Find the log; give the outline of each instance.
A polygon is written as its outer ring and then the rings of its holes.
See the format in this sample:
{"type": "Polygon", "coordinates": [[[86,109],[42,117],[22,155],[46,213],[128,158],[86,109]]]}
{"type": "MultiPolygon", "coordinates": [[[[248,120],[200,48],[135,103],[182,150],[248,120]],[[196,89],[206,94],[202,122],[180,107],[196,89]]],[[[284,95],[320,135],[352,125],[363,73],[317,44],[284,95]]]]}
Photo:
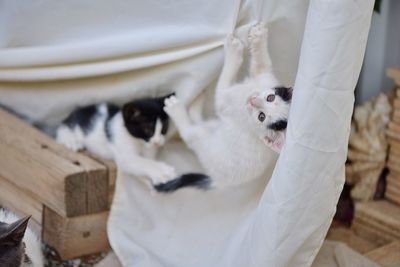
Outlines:
{"type": "Polygon", "coordinates": [[[387,187],[385,193],[385,198],[389,201],[397,205],[400,205],[400,195],[397,189],[394,189],[390,187],[387,187]]]}
{"type": "Polygon", "coordinates": [[[72,218],[64,218],[49,208],[45,207],[44,209],[43,224],[43,241],[55,249],[63,260],[65,260],[101,252],[108,251],[110,248],[107,236],[106,225],[107,224],[108,212],[104,212],[80,216],[72,218]]]}
{"type": "Polygon", "coordinates": [[[366,257],[382,266],[383,267],[399,267],[400,265],[400,241],[394,241],[384,246],[371,251],[365,254],[366,257]]]}
{"type": "Polygon", "coordinates": [[[106,168],[102,165],[88,157],[69,150],[34,128],[7,112],[0,110],[0,118],[2,125],[0,129],[0,175],[21,189],[28,192],[38,201],[44,204],[63,216],[69,217],[108,210],[108,177],[106,168]]]}
{"type": "Polygon", "coordinates": [[[351,228],[355,233],[358,236],[373,243],[377,246],[382,246],[394,241],[393,237],[389,235],[376,230],[362,224],[356,221],[353,221],[352,224],[351,228]]]}
{"type": "Polygon", "coordinates": [[[386,232],[391,231],[392,233],[400,236],[400,207],[391,203],[387,201],[371,201],[363,203],[356,203],[355,207],[355,211],[354,220],[360,219],[364,222],[366,222],[370,225],[374,225],[378,229],[387,229],[382,232],[386,232]]]}

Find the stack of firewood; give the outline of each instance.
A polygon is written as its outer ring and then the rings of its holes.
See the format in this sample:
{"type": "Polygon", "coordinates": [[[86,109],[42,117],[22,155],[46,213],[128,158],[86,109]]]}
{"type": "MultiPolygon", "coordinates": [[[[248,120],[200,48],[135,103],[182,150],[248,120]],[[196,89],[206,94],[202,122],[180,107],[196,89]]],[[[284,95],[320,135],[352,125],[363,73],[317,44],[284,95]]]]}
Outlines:
{"type": "Polygon", "coordinates": [[[353,231],[360,237],[373,243],[379,246],[385,245],[392,241],[400,240],[400,207],[385,200],[373,201],[356,203],[356,211],[353,219],[352,226],[353,231]]]}
{"type": "Polygon", "coordinates": [[[388,145],[385,132],[390,119],[391,106],[388,99],[387,95],[381,94],[375,99],[355,108],[350,137],[349,142],[348,161],[346,165],[346,179],[347,183],[354,185],[351,195],[355,200],[366,201],[371,200],[375,193],[380,175],[385,167],[388,145]]]}
{"type": "Polygon", "coordinates": [[[400,70],[390,69],[388,71],[388,76],[394,79],[396,83],[396,93],[395,98],[393,102],[393,109],[392,118],[387,131],[387,135],[389,143],[390,151],[389,149],[388,166],[390,171],[387,179],[387,183],[385,197],[389,200],[400,205],[400,70]]]}

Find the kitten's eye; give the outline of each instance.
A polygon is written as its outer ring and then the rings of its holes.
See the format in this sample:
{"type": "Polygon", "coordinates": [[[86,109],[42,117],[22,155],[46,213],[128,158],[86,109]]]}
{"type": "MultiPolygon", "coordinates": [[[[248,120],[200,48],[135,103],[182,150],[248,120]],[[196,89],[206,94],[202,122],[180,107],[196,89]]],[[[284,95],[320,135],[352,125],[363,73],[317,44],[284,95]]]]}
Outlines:
{"type": "Polygon", "coordinates": [[[266,116],[265,115],[263,112],[260,112],[260,114],[258,116],[259,121],[263,122],[264,121],[266,116]]]}
{"type": "Polygon", "coordinates": [[[275,95],[273,94],[269,94],[271,95],[268,95],[266,99],[268,103],[269,102],[273,102],[275,99],[275,95]]]}

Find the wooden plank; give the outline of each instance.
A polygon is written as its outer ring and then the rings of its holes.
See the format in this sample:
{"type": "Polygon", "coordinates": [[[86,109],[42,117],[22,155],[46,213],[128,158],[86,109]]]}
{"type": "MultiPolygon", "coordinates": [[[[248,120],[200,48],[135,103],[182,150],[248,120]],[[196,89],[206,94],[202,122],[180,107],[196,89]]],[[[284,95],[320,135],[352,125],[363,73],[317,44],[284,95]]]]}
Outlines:
{"type": "Polygon", "coordinates": [[[385,246],[378,248],[365,254],[366,257],[379,264],[380,266],[385,267],[399,267],[400,265],[400,241],[395,241],[385,246]]]}
{"type": "Polygon", "coordinates": [[[327,237],[327,239],[337,241],[343,242],[350,247],[356,251],[363,254],[376,248],[378,246],[373,243],[367,240],[363,239],[355,234],[354,232],[347,228],[340,227],[338,228],[334,228],[329,230],[327,237]]]}
{"type": "Polygon", "coordinates": [[[0,119],[2,123],[0,130],[0,171],[0,175],[22,189],[27,191],[39,201],[64,216],[76,216],[93,212],[108,210],[108,194],[103,193],[108,190],[108,177],[105,167],[88,157],[69,150],[14,116],[0,109],[0,119]]]}
{"type": "Polygon", "coordinates": [[[23,191],[11,183],[6,179],[0,176],[0,204],[1,206],[10,210],[15,213],[19,217],[32,216],[29,223],[30,227],[35,231],[38,236],[42,235],[41,234],[42,217],[43,207],[42,203],[41,203],[27,193],[28,192],[23,191]]]}
{"type": "Polygon", "coordinates": [[[66,218],[59,215],[50,208],[44,207],[43,222],[43,241],[55,249],[64,260],[101,252],[110,250],[110,248],[107,236],[106,227],[108,215],[108,212],[104,212],[86,215],[70,218],[66,218]]]}

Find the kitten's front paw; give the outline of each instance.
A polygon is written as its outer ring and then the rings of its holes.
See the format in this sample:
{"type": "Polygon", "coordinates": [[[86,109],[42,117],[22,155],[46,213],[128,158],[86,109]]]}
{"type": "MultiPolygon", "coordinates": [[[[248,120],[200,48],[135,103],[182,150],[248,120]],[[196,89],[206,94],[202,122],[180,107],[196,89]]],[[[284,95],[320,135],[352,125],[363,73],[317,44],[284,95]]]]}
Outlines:
{"type": "Polygon", "coordinates": [[[185,111],[185,108],[178,98],[174,96],[172,96],[164,100],[164,110],[170,117],[174,117],[178,115],[179,115],[180,112],[185,111]]]}
{"type": "Polygon", "coordinates": [[[253,48],[252,45],[253,44],[261,42],[262,40],[266,40],[268,36],[268,31],[265,24],[266,23],[260,22],[251,27],[248,37],[250,45],[250,48],[253,48]]]}
{"type": "Polygon", "coordinates": [[[243,49],[243,44],[240,39],[236,37],[232,34],[228,35],[225,41],[225,53],[227,54],[231,54],[242,57],[243,49]]]}
{"type": "Polygon", "coordinates": [[[158,166],[150,170],[148,175],[154,185],[164,183],[177,177],[176,173],[175,168],[169,165],[164,163],[160,163],[158,166]]]}

